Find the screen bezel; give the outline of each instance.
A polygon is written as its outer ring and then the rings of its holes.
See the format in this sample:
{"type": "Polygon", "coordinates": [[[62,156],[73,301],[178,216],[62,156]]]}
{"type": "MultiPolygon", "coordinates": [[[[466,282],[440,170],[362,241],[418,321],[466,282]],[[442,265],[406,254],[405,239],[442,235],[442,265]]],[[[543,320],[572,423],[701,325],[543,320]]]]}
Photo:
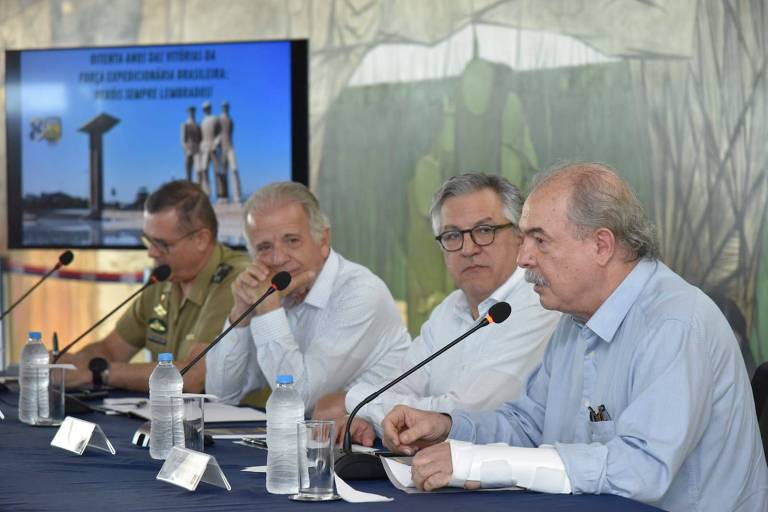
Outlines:
{"type": "Polygon", "coordinates": [[[126,50],[151,47],[178,47],[203,45],[252,44],[275,42],[290,42],[291,67],[291,179],[309,186],[309,101],[308,62],[309,44],[307,39],[281,39],[279,40],[253,40],[205,41],[175,44],[122,45],[24,49],[5,49],[5,96],[7,165],[6,178],[7,208],[6,215],[8,242],[8,249],[58,249],[75,248],[79,250],[101,249],[126,250],[144,249],[143,245],[101,245],[97,244],[70,246],[55,244],[24,244],[21,154],[21,56],[25,53],[68,50],[107,50],[111,49],[126,50]]]}

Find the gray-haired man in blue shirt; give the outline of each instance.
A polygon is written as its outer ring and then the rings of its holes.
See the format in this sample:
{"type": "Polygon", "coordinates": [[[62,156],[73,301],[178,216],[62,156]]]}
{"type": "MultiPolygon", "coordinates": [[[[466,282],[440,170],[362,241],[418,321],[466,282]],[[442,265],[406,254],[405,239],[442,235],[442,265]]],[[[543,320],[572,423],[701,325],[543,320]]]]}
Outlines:
{"type": "Polygon", "coordinates": [[[520,226],[525,238],[517,258],[545,308],[566,312],[550,340],[543,362],[528,378],[522,397],[493,411],[474,413],[455,411],[449,416],[397,406],[383,421],[385,441],[393,450],[415,454],[411,476],[418,487],[432,489],[448,485],[473,487],[516,484],[545,492],[601,493],[617,494],[675,511],[768,511],[768,472],[760,438],[750,386],[737,342],[725,318],[708,297],[657,260],[658,252],[652,228],[632,191],[611,169],[597,163],[565,165],[541,176],[523,207],[520,226]],[[510,446],[487,445],[502,442],[510,446]]]}

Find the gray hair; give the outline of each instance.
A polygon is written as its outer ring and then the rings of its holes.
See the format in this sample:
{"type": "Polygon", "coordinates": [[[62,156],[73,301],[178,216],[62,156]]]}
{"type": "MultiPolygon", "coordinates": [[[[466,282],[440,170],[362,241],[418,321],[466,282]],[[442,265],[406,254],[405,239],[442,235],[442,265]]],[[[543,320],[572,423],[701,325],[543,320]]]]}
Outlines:
{"type": "Polygon", "coordinates": [[[655,259],[659,258],[659,251],[655,228],[648,218],[642,205],[629,186],[614,169],[604,164],[593,162],[560,164],[535,176],[530,194],[556,181],[569,180],[571,187],[567,217],[576,229],[576,236],[581,239],[601,228],[609,229],[614,235],[619,243],[630,255],[632,261],[642,258],[655,259]]]}
{"type": "MultiPolygon", "coordinates": [[[[317,241],[321,241],[324,230],[330,228],[330,223],[326,215],[322,212],[318,200],[305,185],[295,182],[277,182],[266,185],[252,194],[247,201],[243,210],[244,220],[244,226],[247,226],[249,212],[277,203],[284,202],[294,202],[300,204],[308,216],[311,235],[317,241]]],[[[253,254],[247,234],[244,234],[249,251],[253,254]]]]}
{"type": "Polygon", "coordinates": [[[498,175],[490,175],[482,173],[466,173],[449,178],[434,195],[430,211],[430,215],[434,234],[439,236],[439,231],[442,224],[441,209],[447,199],[465,195],[489,188],[498,195],[502,202],[504,216],[514,224],[514,229],[518,228],[524,198],[520,190],[505,178],[498,175]]]}

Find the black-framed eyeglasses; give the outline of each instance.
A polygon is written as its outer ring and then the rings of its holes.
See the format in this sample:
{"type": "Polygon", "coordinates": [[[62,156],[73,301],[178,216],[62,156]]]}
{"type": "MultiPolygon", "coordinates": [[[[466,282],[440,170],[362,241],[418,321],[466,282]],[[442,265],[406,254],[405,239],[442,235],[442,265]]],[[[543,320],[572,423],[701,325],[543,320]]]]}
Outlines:
{"type": "Polygon", "coordinates": [[[461,230],[448,230],[435,237],[445,251],[450,252],[455,252],[461,250],[464,244],[464,235],[468,233],[475,244],[482,247],[490,245],[494,242],[497,230],[515,226],[513,222],[495,225],[481,224],[469,229],[461,230]]]}
{"type": "Polygon", "coordinates": [[[167,255],[170,252],[176,244],[200,231],[205,228],[198,228],[180,237],[173,241],[165,241],[160,239],[156,239],[151,237],[145,233],[141,234],[140,238],[144,246],[149,249],[152,245],[167,255]]]}

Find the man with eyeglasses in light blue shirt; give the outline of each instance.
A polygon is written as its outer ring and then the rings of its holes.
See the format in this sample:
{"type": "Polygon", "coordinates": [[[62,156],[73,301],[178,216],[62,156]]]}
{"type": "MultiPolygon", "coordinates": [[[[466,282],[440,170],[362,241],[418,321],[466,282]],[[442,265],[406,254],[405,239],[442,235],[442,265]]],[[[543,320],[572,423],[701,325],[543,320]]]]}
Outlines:
{"type": "Polygon", "coordinates": [[[429,490],[448,485],[472,487],[516,484],[543,492],[604,493],[620,495],[674,511],[768,511],[768,472],[759,434],[750,385],[735,337],[723,315],[703,292],[683,280],[657,259],[658,250],[651,225],[629,187],[610,169],[601,164],[585,163],[562,166],[538,178],[523,209],[520,225],[524,238],[517,260],[546,308],[565,313],[550,341],[542,363],[527,380],[522,397],[493,411],[474,413],[459,410],[444,415],[398,406],[384,420],[385,443],[396,451],[414,454],[412,474],[416,486],[429,490]]]}

